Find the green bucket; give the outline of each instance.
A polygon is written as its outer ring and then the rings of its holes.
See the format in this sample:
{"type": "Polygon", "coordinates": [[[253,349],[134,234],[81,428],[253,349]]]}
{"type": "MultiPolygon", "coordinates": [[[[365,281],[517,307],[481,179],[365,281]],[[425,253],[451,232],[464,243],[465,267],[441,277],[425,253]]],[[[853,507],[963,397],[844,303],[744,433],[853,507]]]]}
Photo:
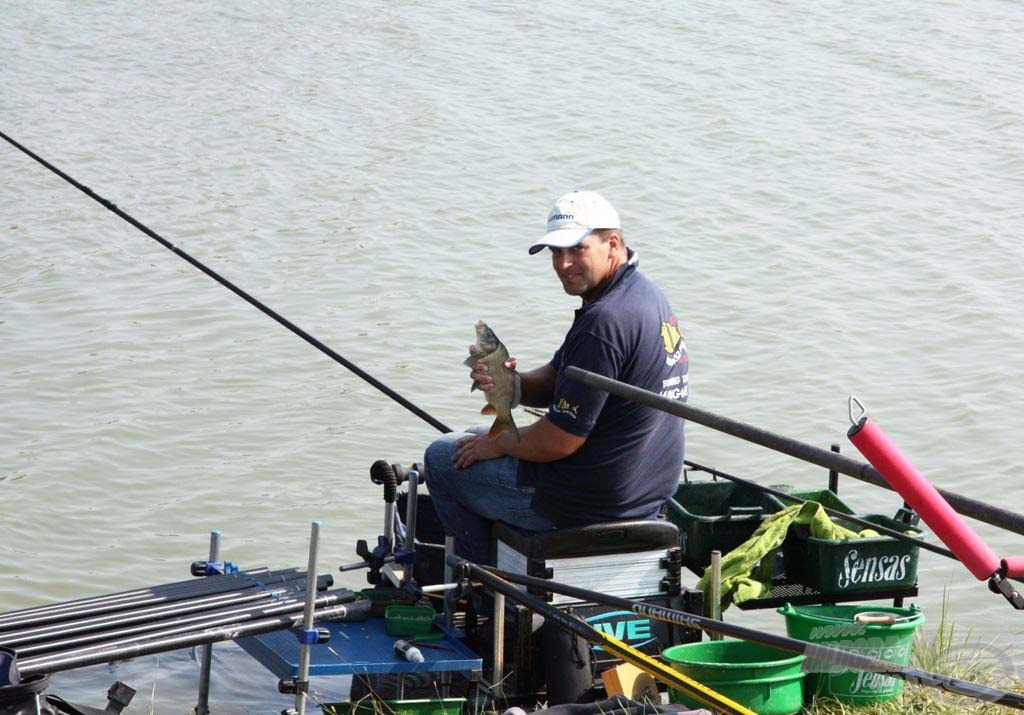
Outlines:
{"type": "MultiPolygon", "coordinates": [[[[777,610],[786,617],[787,634],[791,637],[816,644],[832,647],[904,666],[909,663],[916,629],[925,622],[925,617],[915,605],[908,608],[870,605],[822,605],[797,607],[787,604],[777,610]],[[855,619],[859,614],[869,622],[860,623],[855,619]]],[[[817,659],[808,659],[804,668],[807,672],[806,693],[827,696],[842,702],[856,705],[888,700],[903,692],[904,680],[881,674],[859,671],[817,659]]]]}
{"type": "MultiPolygon", "coordinates": [[[[786,652],[764,645],[738,640],[727,639],[675,645],[663,651],[662,656],[672,668],[726,697],[762,715],[792,715],[800,710],[803,704],[803,688],[804,674],[801,665],[806,656],[786,652]]],[[[670,689],[670,702],[694,707],[703,707],[702,703],[675,689],[670,689]]]]}

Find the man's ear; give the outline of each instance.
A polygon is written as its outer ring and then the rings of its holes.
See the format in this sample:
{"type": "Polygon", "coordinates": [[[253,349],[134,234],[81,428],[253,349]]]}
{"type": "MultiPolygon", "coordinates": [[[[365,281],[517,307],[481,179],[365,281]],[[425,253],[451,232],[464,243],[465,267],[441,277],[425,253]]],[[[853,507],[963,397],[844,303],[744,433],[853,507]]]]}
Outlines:
{"type": "Polygon", "coordinates": [[[608,240],[611,244],[611,247],[614,252],[620,253],[624,253],[624,244],[622,236],[618,229],[613,229],[608,234],[608,240]]]}

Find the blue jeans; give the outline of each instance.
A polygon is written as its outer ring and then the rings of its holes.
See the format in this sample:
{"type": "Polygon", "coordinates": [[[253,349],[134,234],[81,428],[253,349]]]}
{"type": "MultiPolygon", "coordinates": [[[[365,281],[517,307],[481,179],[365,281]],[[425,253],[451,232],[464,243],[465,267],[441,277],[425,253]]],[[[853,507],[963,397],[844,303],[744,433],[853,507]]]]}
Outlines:
{"type": "Polygon", "coordinates": [[[554,523],[531,508],[534,489],[516,486],[517,460],[508,456],[478,462],[466,468],[456,469],[452,462],[457,443],[471,435],[486,432],[490,425],[474,428],[462,433],[448,433],[431,443],[426,450],[424,460],[425,480],[437,513],[448,535],[455,536],[455,553],[476,564],[493,565],[491,538],[492,522],[501,521],[529,531],[546,531],[554,528],[554,523]]]}

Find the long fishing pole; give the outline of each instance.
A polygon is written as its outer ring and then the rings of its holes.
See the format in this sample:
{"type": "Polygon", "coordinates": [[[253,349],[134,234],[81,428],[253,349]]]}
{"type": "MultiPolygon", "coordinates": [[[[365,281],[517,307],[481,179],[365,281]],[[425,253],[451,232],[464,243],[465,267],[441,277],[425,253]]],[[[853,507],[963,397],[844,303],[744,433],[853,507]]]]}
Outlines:
{"type": "MultiPolygon", "coordinates": [[[[103,652],[113,649],[184,634],[198,632],[209,628],[234,624],[300,612],[305,609],[304,599],[293,599],[276,605],[266,605],[251,609],[247,613],[234,615],[227,612],[212,612],[199,620],[185,619],[174,619],[160,623],[158,629],[152,630],[143,635],[122,635],[118,632],[111,632],[111,639],[96,641],[57,653],[42,653],[29,657],[30,661],[69,657],[88,653],[103,652]]],[[[355,606],[354,594],[348,589],[343,588],[325,592],[315,598],[316,608],[345,604],[355,606]]]]}
{"type": "Polygon", "coordinates": [[[269,596],[258,603],[241,603],[219,608],[178,614],[167,614],[159,618],[144,621],[134,620],[107,624],[103,627],[70,629],[66,631],[49,633],[47,638],[34,638],[26,644],[3,641],[8,647],[15,647],[20,656],[25,656],[55,651],[62,652],[80,648],[92,643],[115,641],[134,637],[140,640],[150,639],[152,632],[175,628],[185,631],[189,625],[195,628],[257,618],[280,613],[282,606],[306,605],[305,593],[296,592],[289,595],[269,596]]]}
{"type": "Polygon", "coordinates": [[[518,588],[493,572],[453,555],[448,558],[448,563],[454,567],[465,567],[472,577],[564,629],[636,666],[658,680],[685,693],[699,702],[727,715],[757,715],[753,711],[645,654],[618,639],[594,628],[587,623],[550,605],[541,599],[518,588]]]}
{"type": "Polygon", "coordinates": [[[887,661],[832,647],[768,633],[685,612],[605,594],[544,579],[509,572],[488,567],[486,571],[493,576],[526,586],[554,592],[592,603],[601,604],[632,612],[638,615],[679,625],[693,629],[702,630],[761,644],[844,667],[898,678],[910,683],[937,688],[953,694],[965,696],[1024,711],[1024,695],[998,689],[948,676],[903,666],[887,661]]]}
{"type": "MultiPolygon", "coordinates": [[[[191,614],[207,615],[234,607],[243,607],[249,610],[258,606],[253,604],[269,603],[273,605],[300,598],[305,586],[305,578],[282,587],[255,590],[249,589],[183,600],[155,607],[136,608],[47,625],[1,632],[0,642],[11,647],[18,645],[84,633],[106,632],[115,627],[126,627],[132,624],[152,624],[171,618],[184,617],[191,614]]],[[[329,575],[319,577],[317,584],[320,590],[324,590],[333,578],[329,575]]]]}
{"type": "MultiPolygon", "coordinates": [[[[76,668],[122,660],[195,646],[237,639],[249,636],[297,627],[301,624],[303,616],[301,612],[284,614],[259,620],[212,627],[201,631],[169,635],[150,641],[132,641],[114,646],[107,650],[67,653],[52,657],[30,658],[18,663],[20,673],[23,677],[40,673],[52,673],[76,668]]],[[[314,613],[316,621],[355,619],[365,618],[368,601],[363,601],[327,606],[319,609],[314,613]]]]}
{"type": "Polygon", "coordinates": [[[242,572],[246,574],[262,575],[257,580],[236,578],[239,574],[216,575],[188,581],[81,599],[55,604],[9,612],[0,617],[0,632],[19,627],[28,627],[73,620],[89,616],[159,604],[179,602],[192,598],[230,592],[239,593],[286,583],[305,577],[295,568],[272,572],[264,568],[257,571],[242,572]]]}
{"type": "Polygon", "coordinates": [[[301,338],[425,421],[445,434],[453,430],[369,374],[322,342],[190,255],[109,201],[42,158],[0,130],[0,136],[13,146],[115,214],[135,227],[190,264],[216,281],[301,338]]]}
{"type": "MultiPolygon", "coordinates": [[[[865,482],[888,489],[893,489],[880,473],[868,464],[776,434],[652,392],[576,367],[567,367],[566,374],[569,378],[606,391],[612,394],[694,422],[813,464],[837,471],[865,482]]],[[[1024,536],[1024,516],[996,506],[940,489],[939,493],[961,514],[1024,536]]]]}

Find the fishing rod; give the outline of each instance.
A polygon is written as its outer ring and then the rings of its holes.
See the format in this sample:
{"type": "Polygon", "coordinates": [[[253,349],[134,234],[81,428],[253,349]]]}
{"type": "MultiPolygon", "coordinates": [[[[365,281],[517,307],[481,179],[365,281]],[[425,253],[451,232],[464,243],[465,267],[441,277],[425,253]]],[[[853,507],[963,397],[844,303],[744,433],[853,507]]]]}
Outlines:
{"type": "Polygon", "coordinates": [[[47,638],[33,637],[26,645],[17,640],[3,640],[5,646],[16,647],[20,655],[25,656],[55,651],[62,652],[99,642],[117,641],[135,636],[140,640],[151,639],[151,632],[174,628],[186,630],[226,623],[253,619],[280,613],[282,607],[306,606],[305,594],[299,591],[292,594],[265,598],[259,604],[245,603],[197,612],[184,612],[180,615],[168,614],[158,619],[107,624],[103,627],[91,628],[84,627],[46,634],[47,638]]]}
{"type": "MultiPolygon", "coordinates": [[[[172,634],[149,641],[118,644],[106,650],[75,652],[49,657],[30,658],[17,664],[22,677],[41,673],[45,674],[136,657],[251,636],[298,627],[302,624],[303,616],[301,611],[248,622],[236,623],[180,634],[172,634]]],[[[317,608],[314,614],[315,621],[357,619],[366,618],[370,604],[365,600],[317,608]]]]}
{"type": "MultiPolygon", "coordinates": [[[[200,619],[182,618],[173,619],[156,624],[160,627],[139,637],[127,633],[128,629],[111,633],[109,638],[100,641],[90,640],[91,644],[80,644],[76,647],[55,653],[39,653],[28,660],[44,660],[88,653],[101,652],[120,647],[205,630],[214,627],[224,626],[300,612],[305,609],[305,599],[292,599],[273,605],[265,605],[248,609],[243,613],[237,614],[229,609],[202,615],[200,619]]],[[[342,588],[323,593],[315,598],[315,607],[320,608],[342,604],[354,605],[356,595],[348,589],[342,588]]],[[[44,651],[49,649],[44,645],[33,650],[44,651]]]]}
{"type": "Polygon", "coordinates": [[[304,340],[425,421],[445,434],[453,430],[369,374],[322,342],[172,243],[109,201],[42,158],[0,130],[0,136],[13,146],[163,246],[304,340]]]}
{"type": "Polygon", "coordinates": [[[680,691],[725,715],[757,715],[753,711],[636,649],[616,638],[594,628],[585,622],[516,587],[501,576],[494,570],[486,569],[453,555],[448,558],[448,563],[453,567],[466,569],[470,575],[495,591],[520,604],[566,630],[636,666],[656,679],[680,691]]]}
{"type": "MultiPolygon", "coordinates": [[[[301,582],[297,580],[285,587],[255,590],[249,589],[210,596],[183,600],[166,605],[121,611],[38,627],[0,632],[0,642],[10,647],[60,637],[101,632],[108,632],[112,628],[129,626],[133,624],[151,625],[162,622],[169,618],[182,617],[198,613],[199,617],[221,612],[232,607],[250,610],[258,603],[275,605],[301,598],[305,587],[305,576],[301,582]]],[[[328,575],[318,578],[318,590],[325,590],[332,577],[328,575]]]]}
{"type": "Polygon", "coordinates": [[[509,572],[488,567],[486,571],[494,577],[526,586],[551,591],[587,602],[618,608],[643,616],[693,629],[706,631],[757,643],[847,668],[899,678],[909,683],[937,688],[953,694],[969,697],[1024,711],[1024,695],[998,689],[948,676],[903,666],[887,661],[832,647],[768,633],[685,612],[605,594],[544,579],[509,572]]]}
{"type": "Polygon", "coordinates": [[[0,617],[0,631],[5,631],[18,627],[27,627],[77,619],[89,616],[141,607],[173,603],[189,599],[232,592],[241,593],[285,583],[305,577],[295,568],[272,572],[264,568],[257,571],[242,572],[258,576],[256,580],[239,578],[239,574],[220,575],[94,597],[9,612],[0,617]]]}
{"type": "MultiPolygon", "coordinates": [[[[565,372],[569,378],[629,400],[657,409],[813,464],[821,466],[877,486],[892,490],[885,478],[871,465],[770,432],[714,413],[571,365],[565,372]]],[[[961,514],[1024,536],[1024,516],[996,506],[940,489],[939,493],[961,514]]]]}

